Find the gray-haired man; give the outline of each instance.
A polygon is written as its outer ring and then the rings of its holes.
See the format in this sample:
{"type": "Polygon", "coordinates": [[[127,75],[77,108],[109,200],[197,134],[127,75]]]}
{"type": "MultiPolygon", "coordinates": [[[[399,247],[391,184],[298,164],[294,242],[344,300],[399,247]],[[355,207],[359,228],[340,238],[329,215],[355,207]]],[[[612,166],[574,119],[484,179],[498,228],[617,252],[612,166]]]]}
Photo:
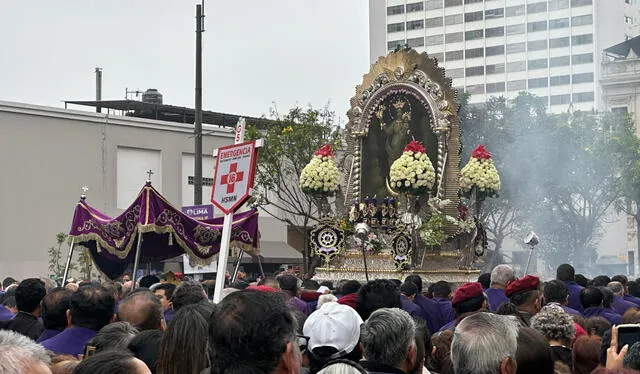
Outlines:
{"type": "Polygon", "coordinates": [[[3,357],[0,361],[0,373],[7,374],[50,374],[51,372],[47,365],[50,363],[50,358],[47,352],[43,347],[27,337],[12,331],[0,331],[0,357],[3,357]]]}
{"type": "Polygon", "coordinates": [[[382,374],[409,373],[414,369],[417,359],[417,354],[415,340],[416,324],[409,314],[403,310],[396,308],[381,308],[372,313],[365,323],[361,327],[361,342],[365,359],[362,363],[364,368],[371,374],[382,374]]]}
{"type": "Polygon", "coordinates": [[[455,374],[514,374],[516,370],[516,360],[517,340],[519,329],[519,324],[513,317],[497,315],[482,312],[470,316],[462,320],[456,328],[451,347],[451,357],[455,374]]]}

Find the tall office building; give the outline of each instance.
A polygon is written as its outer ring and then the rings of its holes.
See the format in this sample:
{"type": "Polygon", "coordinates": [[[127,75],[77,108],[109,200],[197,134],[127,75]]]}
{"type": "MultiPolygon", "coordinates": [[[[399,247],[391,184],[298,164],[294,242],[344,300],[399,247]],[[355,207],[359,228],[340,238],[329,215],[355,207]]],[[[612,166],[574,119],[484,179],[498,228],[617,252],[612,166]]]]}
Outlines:
{"type": "Polygon", "coordinates": [[[482,103],[492,96],[516,97],[519,91],[527,91],[540,97],[552,112],[566,111],[571,103],[574,109],[588,110],[601,107],[599,83],[602,50],[638,34],[634,22],[637,18],[640,0],[428,0],[424,1],[406,0],[370,0],[370,54],[371,62],[393,50],[399,45],[407,44],[420,52],[425,51],[447,69],[447,75],[452,78],[454,87],[471,93],[471,103],[482,103]]]}

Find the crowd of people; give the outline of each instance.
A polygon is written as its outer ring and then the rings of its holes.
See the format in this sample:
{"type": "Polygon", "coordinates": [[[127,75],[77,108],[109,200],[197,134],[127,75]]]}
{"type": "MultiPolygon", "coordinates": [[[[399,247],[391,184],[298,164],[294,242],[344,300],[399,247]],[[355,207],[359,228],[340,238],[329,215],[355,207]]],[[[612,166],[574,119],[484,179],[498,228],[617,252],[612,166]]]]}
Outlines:
{"type": "Polygon", "coordinates": [[[640,324],[640,283],[622,275],[598,276],[590,280],[576,273],[570,264],[557,267],[556,279],[543,282],[531,274],[518,279],[510,265],[497,265],[490,274],[482,274],[477,282],[455,285],[442,281],[426,285],[418,274],[403,279],[377,279],[363,284],[355,279],[332,282],[303,281],[287,271],[252,282],[242,280],[231,283],[224,290],[220,303],[211,302],[212,284],[145,276],[136,285],[125,279],[120,282],[70,282],[61,288],[49,279],[4,279],[0,296],[0,374],[74,373],[79,374],[157,373],[162,374],[348,374],[352,373],[387,374],[544,374],[631,373],[640,369],[640,329],[619,325],[640,324]],[[637,339],[627,331],[637,331],[637,339]]]}

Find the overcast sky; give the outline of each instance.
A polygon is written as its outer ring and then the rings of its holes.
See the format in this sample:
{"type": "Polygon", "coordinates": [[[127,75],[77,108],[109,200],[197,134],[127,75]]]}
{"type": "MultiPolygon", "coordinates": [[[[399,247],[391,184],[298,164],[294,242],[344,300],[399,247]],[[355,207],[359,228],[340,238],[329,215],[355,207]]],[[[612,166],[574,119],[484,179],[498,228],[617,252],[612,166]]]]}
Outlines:
{"type": "MultiPolygon", "coordinates": [[[[32,0],[28,1],[0,1],[0,100],[13,101],[62,107],[64,100],[93,100],[95,96],[94,67],[103,67],[103,99],[124,99],[125,88],[134,89],[158,88],[164,96],[164,103],[192,107],[194,100],[195,0],[32,0]]],[[[208,110],[256,116],[267,114],[274,101],[281,112],[297,104],[321,107],[328,102],[343,120],[355,87],[368,69],[368,1],[364,0],[208,0],[205,5],[206,14],[204,40],[203,107],[208,110]]]]}

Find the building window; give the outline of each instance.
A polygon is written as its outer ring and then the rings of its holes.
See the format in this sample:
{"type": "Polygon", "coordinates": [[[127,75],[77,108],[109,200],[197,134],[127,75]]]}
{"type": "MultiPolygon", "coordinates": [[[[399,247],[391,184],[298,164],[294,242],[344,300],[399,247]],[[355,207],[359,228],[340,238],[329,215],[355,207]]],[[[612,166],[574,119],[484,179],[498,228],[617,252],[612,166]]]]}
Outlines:
{"type": "Polygon", "coordinates": [[[529,89],[540,88],[548,87],[548,81],[546,77],[542,78],[533,78],[528,80],[528,85],[529,89]]]}
{"type": "Polygon", "coordinates": [[[564,18],[549,20],[549,29],[554,29],[565,28],[569,27],[569,18],[567,17],[568,18],[564,18]]]}
{"type": "Polygon", "coordinates": [[[450,15],[445,17],[445,25],[450,25],[459,24],[463,22],[463,14],[453,14],[455,15],[450,15]]]}
{"type": "Polygon", "coordinates": [[[500,26],[501,27],[487,28],[485,32],[485,36],[486,38],[495,37],[504,36],[504,27],[500,26]]]}
{"type": "Polygon", "coordinates": [[[569,7],[569,0],[552,0],[550,1],[549,2],[549,11],[564,9],[570,8],[569,7]]]}
{"type": "Polygon", "coordinates": [[[505,72],[505,67],[504,63],[500,63],[498,64],[486,65],[485,70],[487,75],[490,74],[501,74],[505,72]]]}
{"type": "Polygon", "coordinates": [[[574,7],[584,6],[588,5],[592,5],[592,0],[571,0],[571,6],[574,7]]]}
{"type": "Polygon", "coordinates": [[[428,10],[432,10],[439,9],[443,8],[443,0],[427,0],[425,4],[425,9],[428,10]]]}
{"type": "Polygon", "coordinates": [[[511,6],[506,8],[506,13],[507,17],[523,15],[525,14],[525,9],[524,5],[519,5],[517,6],[511,6]]]}
{"type": "Polygon", "coordinates": [[[482,84],[478,84],[480,85],[468,85],[467,88],[467,92],[471,94],[484,94],[484,85],[482,84]]]}
{"type": "Polygon", "coordinates": [[[568,37],[560,37],[562,38],[558,38],[550,39],[549,43],[549,47],[552,48],[558,48],[569,47],[570,45],[570,38],[568,37]]]}
{"type": "Polygon", "coordinates": [[[528,43],[528,51],[544,50],[547,49],[547,41],[545,38],[544,40],[530,41],[528,43]]]}
{"type": "Polygon", "coordinates": [[[553,86],[566,85],[570,84],[570,75],[564,75],[560,76],[554,76],[550,77],[550,86],[553,86]]]}
{"type": "Polygon", "coordinates": [[[585,92],[581,93],[574,93],[573,96],[573,102],[579,103],[580,102],[585,102],[594,101],[594,93],[592,92],[585,92]]]}
{"type": "Polygon", "coordinates": [[[484,56],[484,48],[476,48],[472,49],[467,49],[465,52],[465,57],[466,59],[482,57],[484,56]]]}
{"type": "Polygon", "coordinates": [[[564,94],[562,95],[554,95],[550,96],[550,105],[563,105],[570,104],[571,102],[571,95],[569,94],[564,94]]]}
{"type": "Polygon", "coordinates": [[[390,33],[396,32],[400,32],[404,31],[405,27],[404,23],[393,23],[387,25],[387,32],[390,33]]]}
{"type": "Polygon", "coordinates": [[[544,12],[548,11],[547,10],[547,3],[545,0],[544,2],[540,2],[527,5],[527,13],[530,14],[544,12]]]}
{"type": "Polygon", "coordinates": [[[526,50],[526,45],[523,41],[519,43],[515,43],[507,44],[506,50],[507,54],[511,54],[525,52],[526,50]]]}
{"type": "Polygon", "coordinates": [[[406,5],[406,11],[407,13],[421,11],[424,9],[424,5],[423,2],[417,2],[415,3],[411,3],[406,5]]]}
{"type": "Polygon", "coordinates": [[[547,68],[548,66],[548,60],[545,58],[541,59],[528,60],[528,69],[531,70],[547,68]]]}
{"type": "Polygon", "coordinates": [[[573,74],[572,79],[572,83],[576,84],[583,83],[589,83],[594,81],[594,77],[593,73],[582,73],[578,74],[573,74]]]}
{"type": "Polygon", "coordinates": [[[461,32],[456,32],[454,33],[449,33],[445,35],[445,39],[446,43],[460,42],[463,41],[463,33],[461,32]]]}
{"type": "Polygon", "coordinates": [[[628,16],[624,16],[624,22],[627,24],[633,24],[633,18],[628,16]]]}
{"type": "Polygon", "coordinates": [[[481,11],[476,11],[478,12],[474,12],[466,13],[464,15],[464,21],[466,22],[470,22],[479,21],[483,20],[483,12],[481,11]]]}
{"type": "Polygon", "coordinates": [[[462,5],[462,0],[445,0],[445,7],[450,7],[462,5]]]}
{"type": "Polygon", "coordinates": [[[621,107],[611,108],[611,112],[620,116],[626,116],[628,113],[628,107],[626,106],[621,107]]]}
{"type": "Polygon", "coordinates": [[[443,17],[435,17],[431,18],[427,18],[425,21],[425,25],[427,28],[438,27],[443,26],[443,17]]]}
{"type": "Polygon", "coordinates": [[[488,56],[500,55],[504,54],[504,45],[500,45],[498,46],[486,47],[485,50],[485,55],[488,56]]]}
{"type": "Polygon", "coordinates": [[[586,14],[588,15],[576,16],[572,17],[571,22],[572,26],[592,25],[593,21],[593,15],[591,14],[586,14]]]}
{"type": "Polygon", "coordinates": [[[484,66],[476,66],[472,67],[469,67],[465,69],[465,74],[467,77],[472,76],[476,76],[483,75],[484,73],[484,66]]]}
{"type": "Polygon", "coordinates": [[[393,41],[389,41],[388,44],[388,50],[393,50],[399,47],[402,47],[405,43],[405,41],[403,40],[397,40],[393,41]]]}
{"type": "Polygon", "coordinates": [[[577,45],[592,44],[593,42],[593,35],[591,34],[584,34],[582,35],[572,36],[572,45],[577,45]]]}
{"type": "Polygon", "coordinates": [[[551,67],[555,67],[566,66],[570,65],[570,57],[568,56],[561,56],[559,57],[554,57],[550,58],[549,62],[549,66],[551,67]]]}
{"type": "Polygon", "coordinates": [[[387,7],[387,14],[388,16],[400,14],[403,14],[405,10],[404,7],[404,5],[396,5],[398,6],[393,6],[387,7]]]}
{"type": "Polygon", "coordinates": [[[510,25],[506,26],[506,33],[507,35],[511,35],[524,34],[525,32],[525,24],[517,24],[515,25],[510,25]]]}
{"type": "Polygon", "coordinates": [[[425,45],[425,41],[423,37],[416,37],[418,38],[413,38],[407,39],[407,43],[409,47],[415,48],[417,47],[421,47],[425,45]]]}
{"type": "Polygon", "coordinates": [[[411,21],[407,22],[407,30],[411,30],[422,29],[424,28],[424,20],[413,20],[415,21],[411,21]]]}
{"type": "Polygon", "coordinates": [[[464,76],[464,68],[458,68],[454,69],[451,69],[447,70],[447,75],[451,78],[453,79],[458,78],[463,78],[464,76]]]}
{"type": "Polygon", "coordinates": [[[546,31],[547,29],[547,22],[545,19],[544,21],[532,22],[528,23],[527,26],[528,32],[546,31]]]}
{"type": "Polygon", "coordinates": [[[465,40],[471,40],[482,39],[484,35],[484,30],[481,29],[477,30],[465,31],[465,40]]]}
{"type": "Polygon", "coordinates": [[[485,0],[464,0],[464,4],[466,4],[481,3],[485,0]]]}
{"type": "MultiPolygon", "coordinates": [[[[202,185],[205,186],[213,186],[213,178],[206,177],[202,177],[202,185]]],[[[187,184],[189,185],[193,185],[194,183],[194,176],[188,176],[187,180],[187,184]]]]}
{"type": "Polygon", "coordinates": [[[436,52],[438,53],[433,53],[429,55],[429,57],[434,58],[439,62],[445,61],[444,60],[444,53],[442,52],[436,52]]]}
{"type": "Polygon", "coordinates": [[[578,64],[582,64],[593,63],[593,53],[586,53],[584,54],[576,54],[572,55],[572,64],[576,65],[578,64]]]}
{"type": "Polygon", "coordinates": [[[443,44],[444,40],[444,35],[440,34],[439,35],[429,36],[426,39],[426,45],[429,46],[439,45],[443,44]]]}
{"type": "Polygon", "coordinates": [[[526,61],[517,61],[513,62],[509,62],[507,65],[507,72],[514,72],[525,71],[526,69],[526,61]]]}
{"type": "Polygon", "coordinates": [[[489,9],[485,11],[485,19],[490,19],[503,18],[504,16],[504,8],[497,8],[493,9],[489,9]]]}
{"type": "Polygon", "coordinates": [[[447,61],[462,60],[463,58],[463,52],[465,52],[461,50],[458,50],[454,51],[449,51],[445,53],[446,62],[447,61]]]}
{"type": "Polygon", "coordinates": [[[507,84],[507,90],[510,91],[517,91],[526,90],[526,80],[517,80],[513,81],[509,81],[507,84]]]}
{"type": "Polygon", "coordinates": [[[487,93],[504,92],[505,90],[505,83],[503,82],[497,82],[495,83],[487,83],[486,86],[486,91],[487,93]]]}

